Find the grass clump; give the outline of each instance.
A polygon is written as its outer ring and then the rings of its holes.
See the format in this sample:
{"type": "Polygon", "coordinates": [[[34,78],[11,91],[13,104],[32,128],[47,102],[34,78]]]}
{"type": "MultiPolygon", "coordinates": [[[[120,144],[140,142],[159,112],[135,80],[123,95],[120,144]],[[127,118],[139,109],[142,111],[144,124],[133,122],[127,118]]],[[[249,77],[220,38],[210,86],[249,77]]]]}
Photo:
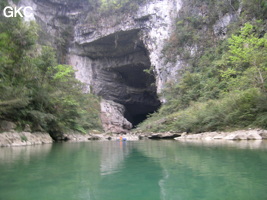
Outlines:
{"type": "Polygon", "coordinates": [[[27,136],[23,135],[21,137],[21,141],[23,142],[27,142],[28,140],[27,136]]]}

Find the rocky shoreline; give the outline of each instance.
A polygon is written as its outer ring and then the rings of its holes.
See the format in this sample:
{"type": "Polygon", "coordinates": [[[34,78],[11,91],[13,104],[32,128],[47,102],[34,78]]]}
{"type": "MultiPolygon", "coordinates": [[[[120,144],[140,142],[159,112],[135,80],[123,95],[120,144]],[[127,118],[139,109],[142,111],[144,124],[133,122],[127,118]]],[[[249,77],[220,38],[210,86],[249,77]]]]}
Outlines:
{"type": "Polygon", "coordinates": [[[89,134],[82,134],[72,133],[70,134],[64,134],[63,136],[63,140],[65,141],[76,142],[91,141],[95,140],[104,141],[125,140],[130,141],[136,141],[140,139],[141,139],[138,134],[132,133],[121,134],[111,133],[107,133],[89,134]]]}
{"type": "Polygon", "coordinates": [[[230,132],[208,132],[196,134],[190,134],[184,133],[179,137],[173,138],[176,140],[221,140],[260,140],[267,139],[267,130],[257,129],[250,129],[248,130],[241,130],[230,132]]]}
{"type": "MultiPolygon", "coordinates": [[[[78,142],[93,141],[97,140],[102,141],[114,141],[118,140],[135,141],[145,139],[152,139],[156,140],[169,139],[173,139],[181,141],[221,141],[254,140],[262,140],[267,139],[267,130],[257,129],[253,129],[249,130],[241,130],[230,132],[208,132],[195,134],[181,133],[173,133],[169,132],[165,133],[145,133],[131,132],[123,134],[109,133],[87,133],[89,134],[70,133],[64,134],[61,140],[71,142],[78,142]]],[[[26,146],[27,145],[49,144],[54,142],[50,135],[44,132],[36,132],[32,133],[28,132],[17,132],[13,130],[12,131],[4,132],[0,133],[0,147],[26,146]]]]}

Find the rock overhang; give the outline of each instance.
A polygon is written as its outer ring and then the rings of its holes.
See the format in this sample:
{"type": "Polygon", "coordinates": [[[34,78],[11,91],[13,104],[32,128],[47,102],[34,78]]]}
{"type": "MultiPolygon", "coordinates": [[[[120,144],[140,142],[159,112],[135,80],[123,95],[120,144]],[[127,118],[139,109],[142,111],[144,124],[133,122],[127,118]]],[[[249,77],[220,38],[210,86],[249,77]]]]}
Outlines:
{"type": "Polygon", "coordinates": [[[80,37],[82,41],[76,41],[76,45],[73,47],[78,49],[81,55],[87,56],[93,59],[104,58],[102,57],[108,58],[117,57],[117,58],[136,53],[136,52],[145,51],[144,45],[143,44],[138,35],[140,31],[140,29],[136,29],[132,30],[115,32],[111,34],[100,37],[97,39],[93,37],[94,33],[93,31],[89,33],[83,34],[80,37]]]}
{"type": "MultiPolygon", "coordinates": [[[[154,112],[159,108],[160,102],[158,99],[156,89],[156,80],[155,75],[152,69],[148,51],[143,43],[143,41],[140,37],[140,29],[132,29],[134,30],[120,31],[116,32],[97,39],[90,42],[77,43],[75,48],[79,49],[79,54],[87,57],[93,60],[92,67],[94,81],[92,85],[93,92],[107,100],[111,100],[124,106],[125,108],[124,117],[134,125],[137,124],[146,118],[147,114],[154,112]]],[[[88,37],[87,33],[84,37],[88,37]]]]}

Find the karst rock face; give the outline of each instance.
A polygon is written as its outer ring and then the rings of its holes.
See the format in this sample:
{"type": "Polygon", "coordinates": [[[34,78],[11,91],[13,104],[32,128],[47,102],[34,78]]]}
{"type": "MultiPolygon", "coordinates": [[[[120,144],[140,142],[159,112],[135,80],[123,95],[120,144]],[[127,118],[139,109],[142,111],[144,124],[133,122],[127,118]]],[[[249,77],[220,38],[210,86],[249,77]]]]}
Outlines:
{"type": "MultiPolygon", "coordinates": [[[[25,20],[35,20],[40,26],[42,31],[40,41],[45,44],[49,42],[60,50],[59,58],[62,62],[73,66],[76,70],[76,78],[86,84],[85,92],[92,92],[102,97],[101,105],[103,126],[106,131],[111,132],[122,132],[128,130],[145,119],[146,115],[157,110],[164,99],[159,99],[157,95],[161,92],[167,82],[175,77],[183,62],[178,60],[174,63],[167,63],[162,52],[164,45],[169,38],[176,22],[177,14],[183,6],[183,0],[148,0],[144,3],[139,5],[137,9],[125,12],[115,12],[112,14],[100,14],[94,10],[89,0],[21,0],[20,5],[33,7],[34,17],[25,20]]],[[[217,23],[216,30],[225,25],[223,20],[217,23]]]]}

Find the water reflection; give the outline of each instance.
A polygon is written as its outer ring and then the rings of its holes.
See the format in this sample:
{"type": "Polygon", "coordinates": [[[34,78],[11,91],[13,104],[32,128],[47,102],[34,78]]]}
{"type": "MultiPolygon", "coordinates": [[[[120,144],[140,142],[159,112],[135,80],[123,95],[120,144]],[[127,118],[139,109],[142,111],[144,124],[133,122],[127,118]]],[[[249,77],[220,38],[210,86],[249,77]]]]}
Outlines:
{"type": "Polygon", "coordinates": [[[119,169],[122,162],[130,153],[132,148],[132,145],[129,144],[124,141],[120,141],[116,142],[109,142],[102,146],[101,153],[101,162],[100,167],[101,175],[105,175],[114,173],[118,171],[117,169],[119,169]]]}
{"type": "Polygon", "coordinates": [[[267,195],[265,191],[267,183],[267,176],[265,172],[267,164],[265,142],[260,144],[252,142],[251,144],[245,143],[210,143],[184,142],[184,143],[168,141],[163,141],[159,142],[149,142],[145,145],[139,145],[139,149],[144,152],[146,156],[151,157],[158,161],[164,173],[164,178],[160,181],[161,191],[161,199],[167,200],[188,199],[201,199],[205,200],[212,199],[240,199],[244,200],[261,199],[267,199],[267,195]],[[156,147],[160,144],[160,148],[156,147]]]}
{"type": "Polygon", "coordinates": [[[267,179],[266,141],[218,142],[208,142],[154,141],[139,141],[137,142],[105,142],[67,143],[24,147],[0,148],[0,199],[11,200],[47,200],[51,199],[78,200],[161,200],[198,199],[208,200],[221,199],[263,200],[267,198],[266,189],[267,179]]]}
{"type": "Polygon", "coordinates": [[[116,173],[110,174],[103,176],[98,186],[97,199],[114,200],[112,199],[121,200],[125,199],[130,200],[145,200],[149,199],[158,200],[160,199],[160,194],[159,181],[162,177],[162,170],[158,163],[151,158],[146,157],[142,153],[135,149],[134,148],[131,152],[130,156],[126,157],[120,166],[116,173]]]}
{"type": "Polygon", "coordinates": [[[265,140],[241,140],[237,141],[227,140],[180,140],[177,142],[181,143],[191,145],[193,144],[197,146],[201,146],[220,147],[228,147],[244,149],[267,149],[267,141],[265,140]]]}
{"type": "Polygon", "coordinates": [[[26,146],[12,147],[4,148],[0,148],[0,163],[11,164],[17,161],[21,160],[22,157],[24,163],[28,163],[33,159],[35,159],[41,156],[45,156],[50,153],[52,146],[52,144],[43,144],[45,145],[26,146]]]}

